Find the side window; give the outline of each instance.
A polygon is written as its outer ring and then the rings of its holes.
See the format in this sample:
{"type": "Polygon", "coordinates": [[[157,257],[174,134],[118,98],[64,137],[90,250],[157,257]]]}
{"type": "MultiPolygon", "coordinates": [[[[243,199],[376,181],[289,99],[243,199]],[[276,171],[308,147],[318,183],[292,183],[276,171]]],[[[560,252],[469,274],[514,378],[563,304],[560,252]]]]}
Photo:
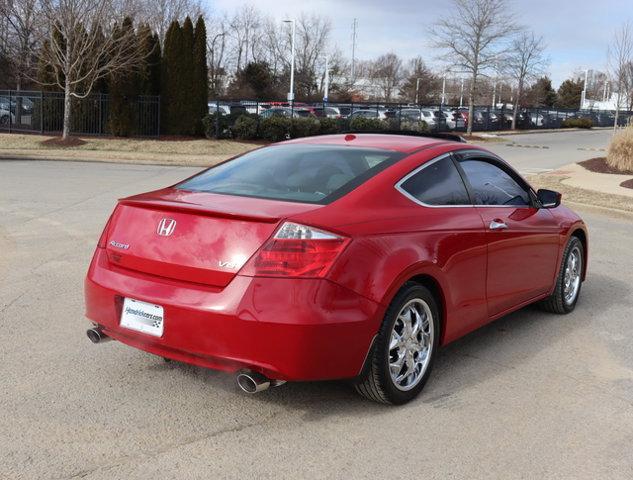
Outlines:
{"type": "Polygon", "coordinates": [[[460,163],[472,188],[476,205],[502,205],[524,206],[530,204],[529,195],[509,174],[494,164],[480,160],[463,160],[460,163]]]}
{"type": "Polygon", "coordinates": [[[428,205],[469,205],[471,204],[467,191],[460,175],[452,161],[448,156],[422,169],[401,184],[400,188],[419,201],[428,205]]]}

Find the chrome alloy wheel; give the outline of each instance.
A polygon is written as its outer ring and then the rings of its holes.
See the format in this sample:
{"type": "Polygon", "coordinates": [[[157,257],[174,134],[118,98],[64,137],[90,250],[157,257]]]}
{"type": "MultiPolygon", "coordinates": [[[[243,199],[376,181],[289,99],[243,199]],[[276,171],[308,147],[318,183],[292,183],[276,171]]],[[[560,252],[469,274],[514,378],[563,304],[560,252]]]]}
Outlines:
{"type": "Polygon", "coordinates": [[[564,268],[563,289],[563,297],[566,304],[571,305],[575,301],[579,291],[582,268],[582,255],[578,246],[575,246],[568,255],[564,268]]]}
{"type": "Polygon", "coordinates": [[[395,387],[405,392],[415,387],[423,377],[430,361],[434,340],[434,324],[430,308],[424,300],[416,298],[406,303],[400,311],[392,329],[389,347],[389,368],[391,379],[395,387]]]}

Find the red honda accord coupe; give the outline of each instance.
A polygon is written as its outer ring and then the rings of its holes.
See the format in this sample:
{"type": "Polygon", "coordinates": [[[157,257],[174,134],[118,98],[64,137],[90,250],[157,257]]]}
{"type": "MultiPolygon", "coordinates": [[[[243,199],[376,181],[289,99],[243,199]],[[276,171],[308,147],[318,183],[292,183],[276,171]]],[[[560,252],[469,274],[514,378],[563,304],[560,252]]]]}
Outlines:
{"type": "Polygon", "coordinates": [[[303,138],[260,148],[219,164],[173,186],[120,200],[101,235],[85,281],[86,315],[95,325],[87,334],[94,343],[111,338],[162,357],[237,374],[238,385],[250,393],[289,381],[351,378],[359,393],[378,402],[401,404],[417,396],[428,379],[438,348],[504,315],[536,301],[548,311],[563,314],[574,310],[586,272],[588,235],[582,219],[560,203],[560,193],[534,189],[508,164],[483,148],[444,139],[394,135],[350,134],[303,138]]]}

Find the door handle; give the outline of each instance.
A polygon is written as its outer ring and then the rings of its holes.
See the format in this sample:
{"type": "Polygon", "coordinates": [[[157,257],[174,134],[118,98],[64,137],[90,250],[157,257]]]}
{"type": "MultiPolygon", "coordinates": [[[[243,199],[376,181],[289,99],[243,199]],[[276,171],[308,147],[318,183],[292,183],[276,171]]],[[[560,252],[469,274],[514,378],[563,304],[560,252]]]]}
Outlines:
{"type": "Polygon", "coordinates": [[[508,229],[508,225],[502,220],[498,219],[495,219],[491,221],[489,226],[490,230],[503,230],[508,229]]]}

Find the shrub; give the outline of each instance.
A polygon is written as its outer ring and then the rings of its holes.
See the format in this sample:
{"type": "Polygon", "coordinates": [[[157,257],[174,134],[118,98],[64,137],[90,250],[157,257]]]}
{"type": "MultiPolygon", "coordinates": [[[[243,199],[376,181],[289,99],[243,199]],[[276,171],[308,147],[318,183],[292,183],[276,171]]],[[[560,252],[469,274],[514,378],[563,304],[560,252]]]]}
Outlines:
{"type": "Polygon", "coordinates": [[[381,120],[377,118],[367,118],[356,116],[351,119],[349,123],[349,130],[358,132],[369,131],[380,131],[386,129],[386,124],[381,120]]]}
{"type": "Polygon", "coordinates": [[[339,123],[336,119],[324,117],[319,119],[320,127],[319,134],[333,134],[337,133],[340,129],[339,128],[339,123]]]}
{"type": "Polygon", "coordinates": [[[320,125],[319,121],[315,118],[311,118],[294,118],[291,123],[290,134],[291,138],[296,138],[310,136],[319,134],[320,129],[320,125]]]}
{"type": "Polygon", "coordinates": [[[428,125],[424,120],[418,121],[406,120],[402,120],[400,126],[400,130],[407,131],[412,131],[417,132],[424,133],[429,131],[428,125]]]}
{"type": "Polygon", "coordinates": [[[236,120],[231,129],[233,137],[244,140],[250,140],[258,138],[258,123],[257,116],[253,114],[241,114],[236,120]]]}
{"type": "MultiPolygon", "coordinates": [[[[210,139],[216,138],[216,118],[218,115],[217,113],[213,113],[203,117],[202,122],[205,136],[210,139]]],[[[231,138],[231,132],[230,128],[232,124],[232,120],[230,115],[228,116],[220,115],[218,119],[219,125],[219,134],[218,138],[231,138]]]]}
{"type": "Polygon", "coordinates": [[[287,139],[290,134],[291,126],[291,119],[287,117],[277,116],[272,116],[262,120],[261,119],[260,124],[259,135],[263,138],[273,142],[281,141],[287,139]]]}
{"type": "Polygon", "coordinates": [[[622,171],[633,171],[633,126],[628,126],[613,136],[608,149],[607,157],[607,163],[612,167],[622,171]]]}
{"type": "Polygon", "coordinates": [[[561,121],[561,128],[584,128],[588,129],[593,127],[593,121],[589,118],[569,118],[561,121]]]}

